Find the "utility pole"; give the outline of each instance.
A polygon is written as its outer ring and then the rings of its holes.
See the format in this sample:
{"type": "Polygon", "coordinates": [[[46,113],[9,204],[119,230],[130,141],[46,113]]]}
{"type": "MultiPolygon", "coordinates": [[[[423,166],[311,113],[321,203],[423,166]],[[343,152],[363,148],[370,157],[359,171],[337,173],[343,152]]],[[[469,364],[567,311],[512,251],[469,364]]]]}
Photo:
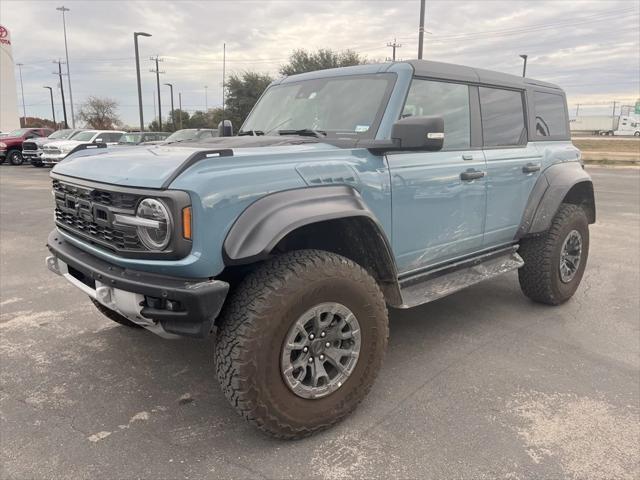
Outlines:
{"type": "Polygon", "coordinates": [[[66,109],[64,93],[64,86],[62,78],[62,73],[61,64],[62,64],[61,60],[52,62],[58,64],[58,72],[53,72],[54,75],[58,75],[61,93],[61,97],[63,110],[64,122],[64,128],[68,129],[69,127],[68,125],[66,109]]]}
{"type": "Polygon", "coordinates": [[[153,101],[154,115],[154,119],[155,121],[157,117],[156,100],[156,93],[154,88],[152,97],[153,101]]]}
{"type": "Polygon", "coordinates": [[[23,121],[24,125],[20,125],[23,127],[27,127],[26,106],[25,108],[24,91],[22,75],[22,68],[23,64],[21,63],[17,63],[16,65],[18,66],[19,70],[19,75],[21,87],[22,102],[23,110],[23,121]]]}
{"type": "Polygon", "coordinates": [[[208,110],[208,95],[207,91],[208,87],[207,85],[204,86],[205,92],[205,114],[208,110]]]}
{"type": "Polygon", "coordinates": [[[142,98],[141,81],[140,68],[139,55],[138,40],[138,36],[150,37],[152,35],[144,32],[134,32],[135,61],[136,65],[137,83],[139,110],[140,132],[144,131],[143,109],[142,98]]]}
{"type": "Polygon", "coordinates": [[[65,12],[70,11],[67,7],[62,6],[55,9],[62,12],[63,20],[64,39],[65,47],[66,65],[68,81],[70,104],[72,127],[75,128],[75,120],[73,102],[71,83],[69,61],[67,40],[66,25],[66,19],[65,12]]]}
{"type": "Polygon", "coordinates": [[[576,109],[576,117],[578,117],[580,105],[578,102],[576,109]]]}
{"type": "Polygon", "coordinates": [[[158,103],[158,118],[159,130],[162,131],[162,123],[161,102],[160,87],[159,76],[162,72],[163,75],[165,72],[159,70],[159,62],[164,61],[157,56],[149,58],[155,62],[155,70],[151,70],[149,71],[156,74],[157,87],[158,103]]]}
{"type": "Polygon", "coordinates": [[[223,45],[223,63],[222,86],[222,131],[223,137],[225,130],[225,99],[226,95],[225,94],[226,72],[226,41],[223,45]]]}
{"type": "Polygon", "coordinates": [[[179,94],[179,109],[180,113],[179,124],[179,128],[182,129],[182,116],[183,118],[182,111],[181,93],[180,91],[179,94]]]}
{"type": "Polygon", "coordinates": [[[527,62],[528,55],[524,54],[521,54],[520,57],[524,60],[522,77],[524,78],[526,76],[526,72],[527,62]]]}
{"type": "Polygon", "coordinates": [[[391,47],[392,49],[392,61],[396,62],[396,49],[402,47],[402,45],[397,43],[396,39],[395,37],[393,43],[387,43],[387,47],[391,47]]]}
{"type": "Polygon", "coordinates": [[[423,46],[425,27],[424,28],[425,22],[426,0],[421,0],[420,9],[420,20],[419,29],[418,52],[418,59],[423,59],[423,46]]]}
{"type": "Polygon", "coordinates": [[[53,97],[53,91],[52,87],[46,86],[45,86],[42,88],[48,89],[50,93],[51,104],[53,120],[55,127],[56,131],[57,129],[57,124],[55,114],[54,102],[53,97]]]}
{"type": "Polygon", "coordinates": [[[174,84],[168,83],[163,84],[170,87],[171,97],[171,107],[172,123],[173,129],[175,132],[176,128],[176,123],[174,106],[173,85],[174,84]]]}

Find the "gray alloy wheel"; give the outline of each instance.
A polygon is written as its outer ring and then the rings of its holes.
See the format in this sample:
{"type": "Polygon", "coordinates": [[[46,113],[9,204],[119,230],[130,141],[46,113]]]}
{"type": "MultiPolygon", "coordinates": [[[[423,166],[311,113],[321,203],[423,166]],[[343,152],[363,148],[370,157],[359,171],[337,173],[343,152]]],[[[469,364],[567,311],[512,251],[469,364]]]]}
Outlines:
{"type": "Polygon", "coordinates": [[[357,363],[361,347],[360,326],[354,314],[344,305],[332,302],[317,304],[301,315],[289,330],[282,348],[281,359],[281,373],[288,387],[298,396],[309,399],[317,399],[332,393],[342,386],[353,371],[357,363]]]}
{"type": "Polygon", "coordinates": [[[571,230],[563,242],[561,251],[559,267],[560,273],[560,278],[563,283],[568,283],[572,281],[576,274],[580,265],[582,252],[582,235],[576,230],[571,230]]]}
{"type": "Polygon", "coordinates": [[[23,158],[22,153],[18,150],[11,150],[8,155],[8,159],[10,164],[16,166],[21,165],[23,162],[23,158]]]}

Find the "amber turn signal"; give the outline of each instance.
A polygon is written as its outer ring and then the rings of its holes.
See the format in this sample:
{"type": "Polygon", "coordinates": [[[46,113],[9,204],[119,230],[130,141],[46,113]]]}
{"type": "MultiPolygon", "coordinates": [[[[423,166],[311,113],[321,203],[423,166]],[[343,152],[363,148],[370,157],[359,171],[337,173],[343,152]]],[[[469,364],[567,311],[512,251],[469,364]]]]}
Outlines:
{"type": "Polygon", "coordinates": [[[188,240],[192,240],[192,211],[191,207],[185,207],[182,211],[182,221],[183,237],[188,240]]]}

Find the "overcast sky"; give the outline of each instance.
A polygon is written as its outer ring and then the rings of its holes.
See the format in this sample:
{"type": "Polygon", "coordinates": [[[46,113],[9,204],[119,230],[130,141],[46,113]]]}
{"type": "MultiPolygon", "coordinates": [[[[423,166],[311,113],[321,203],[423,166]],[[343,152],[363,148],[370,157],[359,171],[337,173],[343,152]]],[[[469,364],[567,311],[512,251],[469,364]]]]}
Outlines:
{"type": "MultiPolygon", "coordinates": [[[[208,107],[221,104],[222,44],[227,43],[227,71],[255,70],[275,75],[293,49],[351,49],[377,61],[392,54],[386,44],[396,38],[402,45],[397,56],[407,59],[417,57],[419,0],[301,1],[112,1],[65,0],[51,1],[1,0],[0,22],[11,31],[14,61],[23,63],[24,96],[28,116],[50,117],[49,97],[43,85],[57,86],[52,59],[65,58],[61,13],[54,8],[64,3],[71,11],[67,13],[70,66],[75,109],[90,95],[111,97],[118,101],[120,118],[130,125],[137,125],[137,99],[132,31],[146,31],[154,36],[140,39],[143,98],[146,124],[153,118],[155,79],[149,57],[158,54],[163,58],[161,82],[172,82],[181,93],[184,110],[205,109],[205,85],[208,85],[208,107]]],[[[572,116],[579,102],[581,113],[610,113],[613,100],[631,105],[640,95],[640,2],[636,0],[557,1],[427,1],[427,13],[424,58],[521,74],[522,64],[519,54],[529,54],[527,76],[557,83],[567,90],[572,116]]],[[[162,87],[163,117],[169,105],[169,88],[162,87]]],[[[57,90],[58,116],[62,111],[57,90]]]]}

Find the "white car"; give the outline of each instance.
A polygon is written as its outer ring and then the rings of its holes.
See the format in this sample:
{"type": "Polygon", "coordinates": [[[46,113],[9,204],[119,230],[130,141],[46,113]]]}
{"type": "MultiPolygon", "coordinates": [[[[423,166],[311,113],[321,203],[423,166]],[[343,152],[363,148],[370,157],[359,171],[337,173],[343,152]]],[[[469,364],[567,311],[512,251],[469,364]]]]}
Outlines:
{"type": "Polygon", "coordinates": [[[116,145],[122,136],[126,132],[122,131],[106,130],[86,130],[75,135],[69,140],[61,140],[48,143],[42,147],[43,152],[41,158],[43,165],[53,165],[65,158],[76,148],[83,145],[101,144],[108,145],[116,145]]]}

